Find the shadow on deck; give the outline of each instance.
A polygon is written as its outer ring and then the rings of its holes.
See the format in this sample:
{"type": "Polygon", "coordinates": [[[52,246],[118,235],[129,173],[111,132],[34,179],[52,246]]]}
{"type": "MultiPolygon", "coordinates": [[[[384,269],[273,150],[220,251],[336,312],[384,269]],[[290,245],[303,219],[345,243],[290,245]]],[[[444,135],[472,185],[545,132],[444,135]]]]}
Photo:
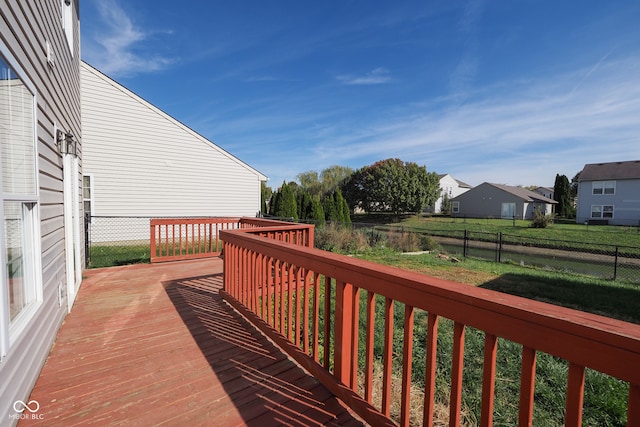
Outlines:
{"type": "Polygon", "coordinates": [[[222,300],[218,293],[222,286],[222,263],[218,258],[198,261],[119,267],[88,271],[75,305],[59,332],[54,346],[30,398],[40,403],[39,419],[22,420],[20,425],[120,425],[258,425],[262,426],[277,425],[309,426],[316,425],[361,425],[331,393],[290,359],[222,300]]]}

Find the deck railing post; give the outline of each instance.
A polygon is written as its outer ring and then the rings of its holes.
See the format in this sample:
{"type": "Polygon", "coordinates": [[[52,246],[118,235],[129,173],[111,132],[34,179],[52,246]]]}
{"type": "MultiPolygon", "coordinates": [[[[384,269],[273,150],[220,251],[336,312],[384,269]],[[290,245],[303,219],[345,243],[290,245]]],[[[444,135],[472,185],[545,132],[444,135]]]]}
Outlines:
{"type": "Polygon", "coordinates": [[[336,284],[335,303],[335,320],[334,327],[335,339],[334,360],[335,374],[339,381],[350,387],[351,377],[351,350],[354,316],[353,309],[354,289],[352,284],[338,281],[336,284]]]}

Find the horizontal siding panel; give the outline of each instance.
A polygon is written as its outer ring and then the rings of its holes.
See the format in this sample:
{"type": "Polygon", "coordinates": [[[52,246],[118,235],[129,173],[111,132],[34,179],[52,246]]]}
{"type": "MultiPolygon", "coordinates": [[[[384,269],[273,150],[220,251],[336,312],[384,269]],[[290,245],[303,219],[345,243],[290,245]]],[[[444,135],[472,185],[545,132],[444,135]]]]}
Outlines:
{"type": "Polygon", "coordinates": [[[260,173],[157,109],[84,63],[82,72],[84,143],[83,171],[94,176],[94,214],[108,216],[186,216],[255,215],[260,207],[260,173]]]}
{"type": "MultiPolygon", "coordinates": [[[[73,58],[66,44],[61,26],[59,0],[35,1],[6,0],[0,3],[0,37],[35,88],[37,105],[35,115],[39,174],[38,179],[39,188],[42,277],[44,299],[39,309],[24,331],[10,347],[5,358],[0,364],[0,420],[7,421],[10,415],[14,415],[13,402],[27,399],[66,312],[66,301],[60,306],[58,298],[58,285],[65,281],[63,224],[60,216],[62,200],[61,159],[56,149],[53,132],[54,123],[80,136],[79,67],[79,43],[77,38],[73,58]],[[47,66],[44,53],[46,40],[52,44],[56,60],[54,67],[47,66]]],[[[74,20],[74,29],[78,36],[79,24],[74,20]]],[[[74,0],[73,7],[77,12],[78,2],[74,0]]]]}

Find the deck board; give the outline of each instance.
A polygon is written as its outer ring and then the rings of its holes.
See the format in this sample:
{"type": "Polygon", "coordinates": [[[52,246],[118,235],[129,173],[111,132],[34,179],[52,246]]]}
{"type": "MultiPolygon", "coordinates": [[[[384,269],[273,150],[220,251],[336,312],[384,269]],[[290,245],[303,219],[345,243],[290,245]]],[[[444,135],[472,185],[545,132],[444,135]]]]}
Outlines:
{"type": "Polygon", "coordinates": [[[257,425],[264,427],[275,425],[309,426],[316,425],[363,425],[326,388],[292,361],[223,301],[217,292],[222,286],[222,262],[218,259],[202,260],[88,270],[72,312],[66,318],[30,398],[39,402],[41,419],[21,420],[20,425],[60,425],[69,426],[92,425],[213,425],[226,426],[257,425]]]}

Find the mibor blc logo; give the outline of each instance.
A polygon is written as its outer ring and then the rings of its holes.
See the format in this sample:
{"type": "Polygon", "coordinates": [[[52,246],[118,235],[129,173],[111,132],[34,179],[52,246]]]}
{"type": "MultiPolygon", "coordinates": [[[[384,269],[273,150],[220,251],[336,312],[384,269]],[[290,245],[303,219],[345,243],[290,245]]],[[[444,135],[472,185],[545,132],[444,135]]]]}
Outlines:
{"type": "Polygon", "coordinates": [[[40,410],[40,405],[38,401],[32,400],[25,402],[21,400],[16,400],[13,405],[13,409],[18,413],[8,416],[12,419],[44,419],[44,415],[37,412],[40,410]]]}

